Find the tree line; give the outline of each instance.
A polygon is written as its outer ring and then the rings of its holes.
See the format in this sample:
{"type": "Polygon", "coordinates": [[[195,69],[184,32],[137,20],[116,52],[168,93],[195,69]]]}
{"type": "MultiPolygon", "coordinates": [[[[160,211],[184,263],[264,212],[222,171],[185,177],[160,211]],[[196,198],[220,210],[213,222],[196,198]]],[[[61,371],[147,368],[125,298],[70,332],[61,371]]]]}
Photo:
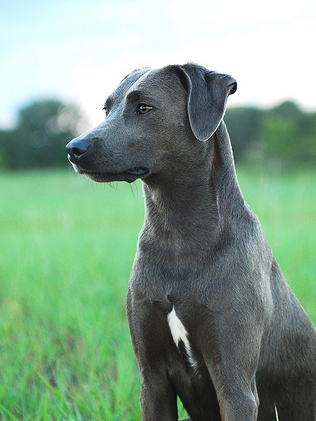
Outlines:
{"type": "Polygon", "coordinates": [[[278,163],[283,166],[302,165],[312,165],[316,163],[316,112],[304,112],[294,101],[286,101],[270,109],[263,109],[252,107],[241,107],[228,109],[225,120],[229,130],[232,141],[235,157],[237,161],[260,163],[278,163]]]}
{"type": "Polygon", "coordinates": [[[32,102],[18,111],[16,126],[9,130],[0,130],[0,168],[11,169],[61,167],[66,165],[66,159],[65,144],[79,133],[81,124],[84,119],[78,107],[72,104],[66,104],[59,100],[53,99],[45,99],[32,102]]]}
{"type": "MultiPolygon", "coordinates": [[[[295,102],[287,101],[269,109],[263,109],[255,107],[240,107],[228,108],[225,117],[232,143],[236,161],[240,162],[265,165],[272,163],[284,166],[316,164],[316,112],[305,112],[295,102]]],[[[51,167],[65,167],[67,163],[65,148],[66,143],[82,131],[84,118],[78,107],[72,104],[66,104],[59,100],[53,99],[45,99],[30,103],[19,110],[15,127],[9,130],[0,130],[0,169],[46,168],[51,167]]]]}

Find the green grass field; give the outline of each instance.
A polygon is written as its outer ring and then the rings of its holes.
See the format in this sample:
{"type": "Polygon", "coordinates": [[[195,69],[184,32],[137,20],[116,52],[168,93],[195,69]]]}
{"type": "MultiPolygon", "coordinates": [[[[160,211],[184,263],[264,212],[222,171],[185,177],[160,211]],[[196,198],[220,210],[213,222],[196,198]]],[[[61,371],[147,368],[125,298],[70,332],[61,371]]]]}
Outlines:
{"type": "MultiPolygon", "coordinates": [[[[139,396],[139,380],[137,366],[131,346],[125,312],[125,301],[128,279],[136,247],[137,236],[143,220],[143,202],[141,184],[129,185],[121,183],[110,185],[96,184],[69,171],[8,173],[0,174],[0,420],[13,420],[140,421],[139,396]]],[[[239,169],[238,173],[241,186],[246,200],[259,217],[266,235],[290,285],[316,324],[316,172],[300,172],[285,176],[256,174],[254,170],[239,169]]]]}

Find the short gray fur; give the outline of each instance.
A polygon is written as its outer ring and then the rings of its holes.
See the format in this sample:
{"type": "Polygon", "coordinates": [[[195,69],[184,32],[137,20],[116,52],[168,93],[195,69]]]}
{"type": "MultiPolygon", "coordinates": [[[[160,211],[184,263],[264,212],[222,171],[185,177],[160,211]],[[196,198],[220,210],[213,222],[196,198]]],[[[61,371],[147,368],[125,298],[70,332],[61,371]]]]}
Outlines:
{"type": "Polygon", "coordinates": [[[133,346],[139,365],[141,381],[141,408],[143,421],[174,421],[178,419],[176,397],[180,397],[192,421],[276,421],[275,405],[280,421],[316,421],[316,333],[313,324],[288,286],[263,234],[258,219],[245,203],[237,181],[230,141],[223,119],[228,96],[236,91],[236,81],[230,76],[213,72],[192,63],[181,66],[173,65],[158,69],[137,69],[127,76],[106,102],[107,117],[100,125],[75,139],[67,145],[68,156],[76,171],[100,182],[119,181],[133,182],[140,177],[143,182],[146,210],[144,225],[139,236],[137,251],[128,287],[127,312],[133,346]],[[168,315],[174,309],[186,332],[195,366],[191,365],[183,343],[175,344],[168,323],[168,315]]]}

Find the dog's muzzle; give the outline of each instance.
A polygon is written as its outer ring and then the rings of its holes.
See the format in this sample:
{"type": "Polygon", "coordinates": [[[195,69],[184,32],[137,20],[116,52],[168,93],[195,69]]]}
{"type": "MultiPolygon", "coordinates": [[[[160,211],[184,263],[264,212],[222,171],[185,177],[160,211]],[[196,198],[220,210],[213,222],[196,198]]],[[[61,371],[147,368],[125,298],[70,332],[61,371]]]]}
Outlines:
{"type": "Polygon", "coordinates": [[[66,145],[67,156],[75,171],[79,173],[87,176],[95,181],[100,182],[123,181],[132,182],[139,178],[145,177],[149,172],[148,168],[140,166],[125,169],[118,172],[98,170],[94,168],[93,161],[86,154],[91,145],[87,138],[81,137],[74,139],[66,145]]]}
{"type": "Polygon", "coordinates": [[[69,161],[73,164],[78,164],[80,157],[82,157],[87,151],[90,146],[90,142],[85,138],[76,138],[67,144],[66,149],[68,156],[69,161]]]}

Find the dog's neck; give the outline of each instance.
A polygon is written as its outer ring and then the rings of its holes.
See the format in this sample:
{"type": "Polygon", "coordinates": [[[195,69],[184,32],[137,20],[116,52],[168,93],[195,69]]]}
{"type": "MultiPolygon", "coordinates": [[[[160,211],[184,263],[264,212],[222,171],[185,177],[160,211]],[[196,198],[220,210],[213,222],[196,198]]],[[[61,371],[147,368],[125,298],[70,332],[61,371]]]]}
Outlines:
{"type": "Polygon", "coordinates": [[[198,165],[194,172],[189,174],[184,171],[173,173],[169,175],[157,175],[144,184],[146,212],[144,230],[148,229],[148,235],[164,237],[172,248],[176,243],[188,248],[190,243],[195,246],[218,236],[223,226],[228,224],[230,219],[238,216],[236,212],[240,213],[246,207],[239,187],[235,171],[232,149],[225,124],[223,122],[209,141],[208,155],[202,166],[198,165]]]}

